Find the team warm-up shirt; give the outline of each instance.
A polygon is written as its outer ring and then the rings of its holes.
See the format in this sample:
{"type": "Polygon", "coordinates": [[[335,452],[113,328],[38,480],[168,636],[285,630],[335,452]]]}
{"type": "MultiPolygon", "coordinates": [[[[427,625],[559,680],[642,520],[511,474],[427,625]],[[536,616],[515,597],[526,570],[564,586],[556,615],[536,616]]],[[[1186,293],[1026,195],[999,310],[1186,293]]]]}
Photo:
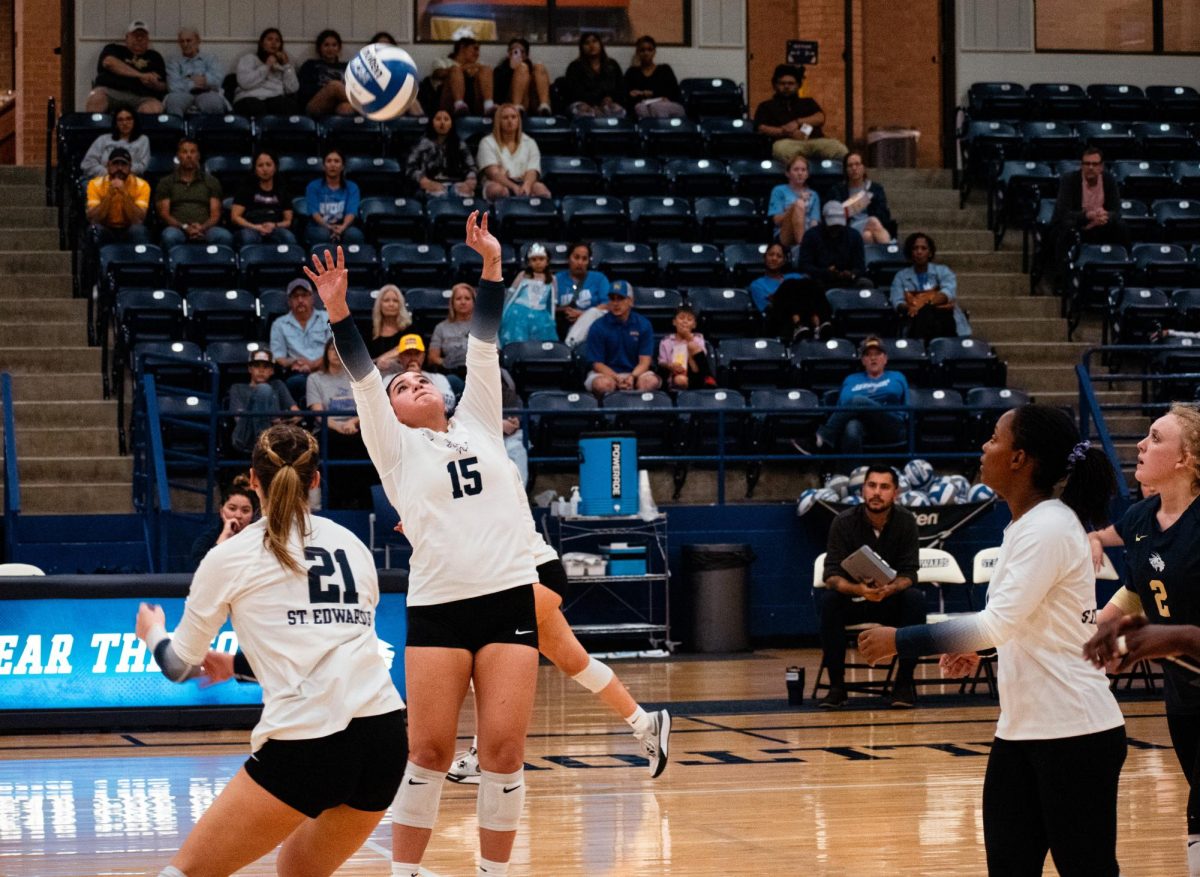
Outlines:
{"type": "Polygon", "coordinates": [[[500,366],[496,345],[471,336],[468,342],[466,387],[446,432],[410,428],[397,421],[378,369],[372,367],[363,380],[352,383],[364,442],[381,479],[386,495],[404,523],[405,533],[412,546],[407,604],[413,606],[432,605],[494,593],[536,581],[536,571],[528,548],[527,497],[514,480],[503,437],[500,366]]]}
{"type": "Polygon", "coordinates": [[[347,529],[322,517],[310,517],[303,544],[293,530],[292,551],[308,572],[299,574],[284,569],[265,544],[266,519],[252,523],[235,538],[215,546],[204,558],[194,576],[182,619],[172,635],[172,648],[187,665],[200,666],[214,637],[228,616],[263,691],[264,710],[250,740],[255,752],[270,738],[285,740],[320,738],[343,730],[353,718],[384,714],[404,707],[383,658],[374,625],[379,592],[375,563],[369,549],[347,529]]]}
{"type": "MultiPolygon", "coordinates": [[[[1174,524],[1164,532],[1159,525],[1156,516],[1161,507],[1160,497],[1152,497],[1131,506],[1115,527],[1124,543],[1130,580],[1128,586],[1140,599],[1142,611],[1151,623],[1172,624],[1200,624],[1200,503],[1194,500],[1174,524]]],[[[1168,712],[1179,714],[1200,714],[1200,689],[1190,684],[1195,675],[1167,662],[1163,667],[1165,682],[1165,699],[1168,712]]]]}
{"type": "MultiPolygon", "coordinates": [[[[526,502],[521,504],[523,511],[520,526],[514,529],[527,530],[530,550],[535,567],[539,566],[552,560],[558,559],[558,552],[548,544],[535,524],[529,504],[526,502]]],[[[524,484],[516,465],[512,463],[511,470],[516,489],[523,495],[525,490],[524,484]]]]}
{"type": "Polygon", "coordinates": [[[1123,725],[1123,717],[1108,686],[1107,676],[1082,658],[1083,646],[1094,633],[1096,613],[1095,580],[1086,534],[1073,511],[1057,499],[1041,502],[1007,528],[988,592],[986,608],[978,614],[944,623],[901,629],[896,636],[900,656],[974,651],[995,645],[998,655],[998,678],[1001,712],[995,736],[1007,740],[1057,739],[1101,732],[1123,725]]]}

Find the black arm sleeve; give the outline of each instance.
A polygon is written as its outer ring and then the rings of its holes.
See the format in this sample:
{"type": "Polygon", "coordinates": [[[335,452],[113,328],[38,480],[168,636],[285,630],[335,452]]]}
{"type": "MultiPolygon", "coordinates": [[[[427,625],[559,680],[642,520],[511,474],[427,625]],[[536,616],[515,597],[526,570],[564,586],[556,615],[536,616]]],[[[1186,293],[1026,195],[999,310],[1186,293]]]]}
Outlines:
{"type": "MultiPolygon", "coordinates": [[[[478,285],[477,293],[470,334],[480,340],[495,343],[501,318],[506,289],[502,282],[481,279],[478,285]]],[[[338,348],[341,354],[340,342],[338,348]]]]}
{"type": "Polygon", "coordinates": [[[240,682],[252,682],[257,681],[257,677],[244,652],[239,649],[234,655],[233,670],[235,679],[240,682]]]}
{"type": "Polygon", "coordinates": [[[330,325],[338,353],[351,377],[355,381],[362,381],[375,366],[362,337],[352,317],[347,317],[330,325]]]}

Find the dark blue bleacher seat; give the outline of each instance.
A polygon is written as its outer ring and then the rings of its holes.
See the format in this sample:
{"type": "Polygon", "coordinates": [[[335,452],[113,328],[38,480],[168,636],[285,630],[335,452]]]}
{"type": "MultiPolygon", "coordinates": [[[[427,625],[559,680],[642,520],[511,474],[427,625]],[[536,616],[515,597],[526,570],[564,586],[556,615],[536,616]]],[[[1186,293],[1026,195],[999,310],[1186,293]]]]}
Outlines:
{"type": "Polygon", "coordinates": [[[679,412],[683,428],[682,452],[695,455],[738,454],[749,452],[750,415],[745,398],[741,393],[730,389],[700,389],[696,390],[681,390],[676,397],[676,408],[702,408],[706,411],[679,412]]]}
{"type": "Polygon", "coordinates": [[[1031,102],[1025,88],[1020,83],[992,81],[973,83],[968,90],[968,110],[972,120],[1009,120],[1025,118],[1029,113],[1031,102]]]}
{"type": "Polygon", "coordinates": [[[657,279],[657,265],[650,247],[643,243],[598,242],[593,245],[593,263],[596,269],[610,278],[627,280],[636,286],[653,284],[657,279]]]}
{"type": "Polygon", "coordinates": [[[664,284],[677,287],[712,286],[719,283],[724,274],[721,252],[716,245],[705,243],[661,242],[657,249],[658,273],[664,284]]]}
{"type": "MultiPolygon", "coordinates": [[[[341,244],[343,257],[353,283],[363,285],[379,284],[382,275],[381,261],[375,248],[369,244],[341,244]]],[[[327,252],[336,258],[337,246],[332,244],[318,244],[311,248],[305,264],[311,266],[312,256],[319,256],[324,263],[327,252]]]]}
{"type": "Polygon", "coordinates": [[[510,373],[521,393],[527,393],[537,390],[578,390],[582,381],[571,349],[561,342],[541,341],[524,341],[505,345],[502,352],[502,365],[510,373]]]}
{"type": "Polygon", "coordinates": [[[1133,121],[1152,117],[1152,104],[1140,87],[1127,84],[1091,84],[1086,90],[1093,103],[1098,118],[1112,120],[1133,121]]]}
{"type": "Polygon", "coordinates": [[[553,409],[547,413],[529,415],[531,450],[538,455],[570,457],[572,465],[577,461],[581,434],[600,430],[604,425],[598,402],[592,394],[581,390],[540,390],[529,394],[526,405],[530,409],[553,409]]]}
{"type": "Polygon", "coordinates": [[[935,338],[929,342],[928,349],[935,380],[943,386],[964,390],[974,386],[1004,387],[1006,383],[1007,368],[1005,363],[997,358],[986,341],[978,338],[935,338]]]}
{"type": "Polygon", "coordinates": [[[1028,160],[1044,162],[1068,158],[1078,158],[1081,147],[1080,139],[1071,125],[1062,121],[1030,121],[1022,123],[1020,128],[1023,142],[1023,155],[1028,160]]]}
{"type": "Polygon", "coordinates": [[[765,204],[772,190],[785,181],[784,171],[781,165],[772,159],[759,159],[733,158],[728,161],[727,170],[732,180],[733,190],[736,195],[759,199],[765,204]]]}
{"type": "Polygon", "coordinates": [[[917,452],[950,452],[964,449],[967,432],[966,427],[968,420],[963,409],[962,393],[955,389],[931,389],[909,387],[908,403],[913,409],[912,414],[916,439],[917,452]]]}
{"type": "Polygon", "coordinates": [[[844,177],[843,164],[840,159],[822,159],[809,162],[809,176],[807,182],[808,186],[818,193],[824,201],[830,200],[833,188],[842,182],[844,177]]]}
{"type": "Polygon", "coordinates": [[[1178,160],[1171,163],[1170,171],[1176,187],[1175,193],[1179,196],[1187,199],[1200,198],[1200,161],[1194,160],[1178,160]]]}
{"type": "Polygon", "coordinates": [[[631,236],[636,240],[643,241],[666,239],[683,239],[694,235],[695,222],[690,203],[687,199],[673,196],[638,196],[629,198],[628,204],[631,236]]]}
{"type": "Polygon", "coordinates": [[[746,338],[726,337],[719,342],[716,351],[716,377],[719,385],[742,390],[778,388],[785,385],[789,361],[787,348],[776,338],[746,338]]]}
{"type": "Polygon", "coordinates": [[[256,149],[267,149],[275,154],[316,155],[320,152],[320,132],[314,119],[304,115],[294,114],[292,115],[268,115],[258,118],[256,123],[257,133],[256,149]]]}
{"type": "Polygon", "coordinates": [[[1188,331],[1200,331],[1200,288],[1185,288],[1173,290],[1170,297],[1174,313],[1171,328],[1176,328],[1188,331]]]}
{"type": "Polygon", "coordinates": [[[768,244],[764,243],[736,243],[725,246],[723,253],[727,282],[736,287],[747,288],[752,281],[764,275],[765,270],[763,260],[768,244]]]}
{"type": "Polygon", "coordinates": [[[771,150],[771,139],[756,131],[752,121],[741,118],[708,118],[700,122],[700,129],[707,152],[710,156],[727,160],[738,159],[761,160],[769,158],[771,150]]]}
{"type": "Polygon", "coordinates": [[[219,398],[225,399],[231,387],[236,383],[248,382],[248,362],[250,354],[255,350],[262,349],[263,345],[256,341],[214,341],[207,344],[204,349],[204,357],[217,366],[219,377],[219,398]]]}
{"type": "Polygon", "coordinates": [[[891,336],[895,334],[897,318],[896,310],[891,306],[888,294],[884,291],[876,289],[831,289],[825,293],[832,312],[832,327],[835,335],[853,340],[860,340],[869,335],[891,336]]]}
{"type": "Polygon", "coordinates": [[[680,88],[682,100],[690,118],[700,120],[712,117],[739,118],[743,116],[746,108],[744,96],[740,87],[732,80],[720,78],[686,78],[680,81],[680,88]]]}
{"type": "Polygon", "coordinates": [[[855,346],[849,340],[834,338],[820,341],[805,340],[793,344],[790,349],[791,361],[788,380],[794,385],[811,389],[819,393],[840,387],[845,377],[856,370],[860,364],[855,346]]]}
{"type": "Polygon", "coordinates": [[[675,196],[696,197],[710,195],[726,195],[732,193],[732,180],[726,170],[724,163],[717,159],[701,158],[678,158],[667,161],[666,173],[670,183],[670,190],[675,196]]]}
{"type": "Polygon", "coordinates": [[[637,130],[631,120],[612,117],[576,118],[574,123],[578,136],[581,150],[588,155],[597,156],[634,155],[640,153],[640,142],[637,130]]]}
{"type": "Polygon", "coordinates": [[[1170,299],[1164,290],[1145,287],[1130,287],[1111,290],[1109,301],[1109,318],[1112,328],[1112,342],[1116,344],[1148,344],[1158,329],[1167,326],[1174,314],[1170,299]]]}
{"type": "MultiPolygon", "coordinates": [[[[1068,264],[1068,296],[1067,309],[1069,338],[1086,310],[1107,310],[1107,292],[1110,288],[1123,285],[1133,266],[1125,247],[1109,244],[1084,244],[1068,264]]],[[[1104,328],[1106,342],[1108,325],[1106,321],[1104,328]]]]}
{"type": "Polygon", "coordinates": [[[666,195],[669,188],[669,183],[662,164],[657,158],[641,157],[612,157],[604,160],[601,167],[606,193],[616,196],[645,195],[666,195]]]}
{"type": "Polygon", "coordinates": [[[399,160],[392,158],[362,156],[348,156],[345,165],[346,178],[355,182],[363,196],[394,197],[406,194],[410,188],[410,184],[403,174],[399,160]]]}
{"type": "Polygon", "coordinates": [[[365,234],[373,243],[425,240],[427,220],[424,205],[420,199],[409,197],[369,197],[361,199],[359,217],[365,234]]]}
{"type": "Polygon", "coordinates": [[[204,358],[201,348],[191,341],[143,341],[134,346],[129,362],[136,380],[147,374],[154,374],[159,383],[181,388],[199,390],[208,390],[206,376],[203,370],[204,358]]]}
{"type": "MultiPolygon", "coordinates": [[[[453,283],[464,282],[474,285],[478,282],[483,265],[482,256],[463,241],[452,246],[448,251],[450,275],[453,283]]],[[[512,246],[506,243],[501,243],[502,272],[505,277],[512,277],[517,272],[516,254],[512,246]]]]}
{"type": "Polygon", "coordinates": [[[56,136],[58,143],[60,169],[76,169],[96,138],[111,131],[113,122],[111,114],[103,113],[69,112],[62,115],[56,122],[56,136]]]}
{"type": "Polygon", "coordinates": [[[188,291],[186,298],[189,337],[199,345],[214,341],[250,341],[260,337],[260,312],[258,303],[254,295],[243,289],[194,288],[188,291]]]}
{"type": "Polygon", "coordinates": [[[1113,162],[1109,167],[1117,181],[1123,198],[1146,200],[1169,197],[1174,186],[1174,181],[1164,162],[1156,161],[1127,159],[1113,162]]]}
{"type": "Polygon", "coordinates": [[[239,275],[237,255],[231,247],[217,244],[189,244],[185,243],[172,248],[167,255],[167,264],[173,287],[182,292],[194,287],[237,288],[239,275]]]}
{"type": "Polygon", "coordinates": [[[979,409],[971,413],[972,429],[974,433],[974,438],[971,444],[976,447],[980,446],[991,437],[996,423],[1005,410],[1028,404],[1032,400],[1023,390],[1008,388],[975,387],[967,390],[965,400],[969,407],[979,409]]]}
{"type": "Polygon", "coordinates": [[[1171,242],[1192,244],[1200,241],[1200,201],[1188,199],[1162,199],[1154,202],[1151,209],[1163,231],[1165,240],[1171,242]]]}
{"type": "Polygon", "coordinates": [[[1065,83],[1034,83],[1028,89],[1032,104],[1032,113],[1035,118],[1050,120],[1082,120],[1088,118],[1092,111],[1092,102],[1083,88],[1077,84],[1065,83]]]}
{"type": "Polygon", "coordinates": [[[342,116],[335,115],[327,117],[321,121],[319,128],[323,152],[336,147],[345,154],[368,156],[383,156],[387,140],[385,130],[380,122],[370,120],[360,115],[342,116]]]}
{"type": "Polygon", "coordinates": [[[177,150],[179,140],[186,136],[186,124],[183,117],[166,113],[158,114],[139,114],[138,125],[142,134],[149,140],[151,152],[157,154],[165,154],[173,156],[177,150]]]}
{"type": "Polygon", "coordinates": [[[523,121],[523,130],[535,140],[542,155],[574,155],[578,150],[578,142],[575,130],[568,120],[561,117],[549,116],[532,116],[523,121]]]}
{"type": "Polygon", "coordinates": [[[242,247],[239,256],[242,283],[247,289],[259,290],[270,287],[286,287],[292,280],[302,276],[302,268],[307,262],[307,253],[299,244],[252,244],[242,247]]]}
{"type": "Polygon", "coordinates": [[[1190,121],[1200,116],[1200,92],[1191,86],[1173,85],[1147,86],[1145,91],[1155,110],[1154,117],[1174,121],[1190,121]]]}
{"type": "Polygon", "coordinates": [[[673,333],[673,319],[677,309],[683,304],[683,295],[676,289],[656,287],[636,286],[634,290],[634,309],[649,320],[656,336],[673,333]]]}
{"type": "Polygon", "coordinates": [[[369,340],[373,331],[372,318],[375,302],[380,290],[366,287],[349,287],[347,291],[346,300],[351,316],[363,337],[369,340]]]}
{"type": "Polygon", "coordinates": [[[460,199],[448,196],[431,199],[426,204],[428,240],[432,243],[447,245],[462,241],[466,220],[472,212],[487,209],[487,202],[481,199],[471,198],[460,199]]]}
{"type": "Polygon", "coordinates": [[[959,139],[959,145],[964,176],[964,185],[968,188],[971,183],[987,184],[993,168],[1008,160],[1014,160],[1019,157],[1023,142],[1020,134],[1011,123],[995,120],[970,120],[959,139]]]}
{"type": "Polygon", "coordinates": [[[628,222],[624,200],[608,195],[568,195],[561,200],[561,211],[565,235],[572,240],[626,239],[628,231],[628,222]]]}
{"type": "Polygon", "coordinates": [[[278,173],[287,179],[295,190],[300,190],[313,180],[323,176],[323,162],[319,156],[311,155],[289,155],[285,154],[279,156],[278,173]]]}
{"type": "Polygon", "coordinates": [[[447,318],[452,292],[450,288],[414,287],[405,290],[405,303],[414,318],[410,330],[427,338],[437,324],[447,318]]]}
{"type": "Polygon", "coordinates": [[[648,155],[662,157],[696,157],[704,154],[704,143],[697,124],[687,119],[675,118],[646,118],[639,120],[636,124],[637,131],[641,139],[643,151],[648,155]]]}
{"type": "MultiPolygon", "coordinates": [[[[1157,221],[1150,212],[1149,207],[1144,201],[1123,198],[1120,202],[1119,215],[1122,222],[1126,227],[1132,241],[1150,241],[1158,237],[1160,230],[1157,221]]],[[[1051,201],[1051,211],[1055,202],[1051,201]]]]}
{"type": "Polygon", "coordinates": [[[116,335],[119,347],[128,350],[140,342],[154,340],[165,341],[181,340],[184,334],[185,318],[182,298],[176,291],[167,289],[130,288],[121,290],[116,297],[114,308],[116,335]]]}
{"type": "Polygon", "coordinates": [[[1191,286],[1200,279],[1197,275],[1197,266],[1191,262],[1187,250],[1179,244],[1153,243],[1143,243],[1132,246],[1130,256],[1135,268],[1130,279],[1134,283],[1152,287],[1158,286],[1178,288],[1191,286]]]}
{"type": "Polygon", "coordinates": [[[671,397],[663,391],[644,392],[631,390],[610,393],[602,399],[601,405],[607,424],[616,429],[633,432],[637,436],[639,456],[655,456],[676,453],[679,447],[678,415],[671,397]]]}
{"type": "Polygon", "coordinates": [[[154,244],[133,244],[120,243],[103,245],[99,253],[100,280],[110,292],[123,287],[160,287],[166,282],[167,272],[162,250],[154,244]]]}
{"type": "Polygon", "coordinates": [[[1193,158],[1197,157],[1197,140],[1183,123],[1169,121],[1139,122],[1134,125],[1134,132],[1142,144],[1140,157],[1152,160],[1171,160],[1193,158]]]}
{"type": "Polygon", "coordinates": [[[416,144],[420,141],[426,130],[428,122],[424,118],[412,116],[401,116],[383,122],[381,126],[386,140],[384,155],[388,155],[406,158],[416,144]]]}
{"type": "Polygon", "coordinates": [[[865,246],[865,263],[869,277],[877,287],[890,287],[891,281],[899,271],[908,266],[909,262],[900,243],[894,241],[887,244],[873,244],[865,246]]]}
{"type": "Polygon", "coordinates": [[[744,289],[707,286],[690,286],[686,293],[687,301],[696,312],[700,331],[711,339],[731,338],[757,334],[761,329],[759,314],[748,292],[744,289]]]}
{"type": "Polygon", "coordinates": [[[553,195],[559,197],[574,194],[590,195],[602,190],[603,180],[597,163],[592,158],[570,155],[557,156],[549,155],[541,158],[542,179],[553,195]]]}
{"type": "Polygon", "coordinates": [[[763,214],[753,199],[739,196],[708,196],[694,199],[694,212],[702,240],[719,244],[746,242],[766,239],[768,226],[763,214]]]}
{"type": "Polygon", "coordinates": [[[754,444],[757,454],[796,454],[796,443],[803,445],[810,444],[814,433],[824,422],[827,416],[820,408],[820,401],[816,394],[807,389],[794,388],[790,389],[765,389],[755,390],[751,393],[750,402],[754,424],[754,444]],[[781,409],[774,412],[768,409],[781,409]]]}
{"type": "Polygon", "coordinates": [[[223,192],[228,193],[237,191],[240,187],[253,174],[253,160],[250,155],[233,155],[219,154],[211,156],[204,161],[204,171],[214,177],[220,182],[223,192]]]}
{"type": "Polygon", "coordinates": [[[250,119],[231,113],[225,114],[198,114],[187,117],[187,125],[190,136],[197,142],[202,157],[219,154],[236,155],[249,155],[253,148],[253,128],[250,119]]]}
{"type": "Polygon", "coordinates": [[[1106,161],[1122,158],[1131,158],[1141,155],[1141,145],[1127,122],[1116,121],[1080,122],[1075,128],[1082,142],[1101,149],[1106,161]]]}
{"type": "Polygon", "coordinates": [[[926,386],[930,379],[930,363],[924,340],[912,338],[882,338],[881,340],[888,357],[887,369],[903,373],[911,386],[926,386]]]}
{"type": "Polygon", "coordinates": [[[502,239],[510,241],[522,241],[555,239],[561,236],[561,221],[557,205],[553,198],[532,197],[528,198],[509,198],[500,199],[495,206],[495,216],[502,239]]]}
{"type": "Polygon", "coordinates": [[[381,251],[381,259],[386,279],[404,289],[411,287],[441,287],[449,285],[449,265],[445,249],[439,244],[411,243],[395,243],[385,245],[381,251]]]}

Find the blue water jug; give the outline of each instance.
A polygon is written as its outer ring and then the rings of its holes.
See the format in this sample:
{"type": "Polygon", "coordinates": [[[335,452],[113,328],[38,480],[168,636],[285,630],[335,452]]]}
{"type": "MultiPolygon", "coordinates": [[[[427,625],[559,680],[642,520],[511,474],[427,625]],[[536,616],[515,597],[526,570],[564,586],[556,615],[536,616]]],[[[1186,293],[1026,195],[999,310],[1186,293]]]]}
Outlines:
{"type": "Polygon", "coordinates": [[[636,515],[638,507],[637,445],[634,433],[615,432],[603,434],[583,434],[580,439],[580,515],[589,516],[618,515],[636,515]]]}

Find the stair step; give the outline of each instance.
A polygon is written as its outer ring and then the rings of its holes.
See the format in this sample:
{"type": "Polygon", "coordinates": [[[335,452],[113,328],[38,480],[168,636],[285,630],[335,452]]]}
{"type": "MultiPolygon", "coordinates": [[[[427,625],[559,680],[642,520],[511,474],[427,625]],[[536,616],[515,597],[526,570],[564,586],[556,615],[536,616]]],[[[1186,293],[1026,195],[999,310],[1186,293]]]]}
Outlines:
{"type": "Polygon", "coordinates": [[[48,350],[32,347],[0,347],[0,362],[5,370],[17,375],[28,373],[53,374],[86,372],[90,371],[99,372],[100,366],[100,348],[81,346],[48,350]]]}
{"type": "Polygon", "coordinates": [[[943,168],[872,168],[869,175],[888,187],[894,186],[898,188],[919,186],[923,185],[951,189],[953,181],[952,170],[943,168]]]}
{"type": "MultiPolygon", "coordinates": [[[[54,229],[57,237],[57,208],[41,206],[19,206],[6,204],[4,209],[0,214],[0,229],[54,229]]],[[[5,191],[0,187],[0,192],[5,191]]]]}
{"type": "Polygon", "coordinates": [[[43,299],[39,298],[24,299],[0,299],[0,323],[7,325],[45,321],[50,322],[73,322],[83,328],[86,317],[87,303],[84,299],[62,298],[43,299]]]}
{"type": "MultiPolygon", "coordinates": [[[[939,255],[943,255],[949,252],[964,250],[971,251],[993,251],[993,234],[985,229],[943,229],[938,231],[934,238],[939,255]]],[[[1015,241],[1009,236],[1003,241],[1000,252],[1009,252],[1020,253],[1020,240],[1015,241]]],[[[905,235],[905,229],[902,229],[899,241],[902,245],[905,235]]]]}
{"type": "Polygon", "coordinates": [[[117,404],[115,400],[72,400],[64,401],[39,399],[34,401],[14,402],[13,408],[17,429],[41,427],[76,428],[80,426],[98,426],[115,425],[117,404]]]}
{"type": "Polygon", "coordinates": [[[45,206],[45,187],[40,182],[36,184],[17,185],[3,184],[0,189],[3,193],[4,204],[18,206],[45,206]]]}
{"type": "Polygon", "coordinates": [[[1069,365],[1074,377],[1073,366],[1079,362],[1083,352],[1089,348],[1090,344],[1069,342],[1061,341],[1043,342],[1033,341],[1029,342],[1015,341],[994,345],[997,355],[1011,363],[1048,363],[1069,365]]]}
{"type": "Polygon", "coordinates": [[[993,251],[991,250],[955,251],[938,246],[938,261],[947,265],[957,273],[969,272],[1002,273],[1015,275],[1026,281],[1027,287],[1027,279],[1020,275],[1020,252],[993,251]]]}
{"type": "Polygon", "coordinates": [[[986,212],[974,208],[961,210],[954,208],[921,208],[911,209],[896,207],[896,217],[905,233],[919,230],[929,232],[936,240],[938,230],[961,229],[986,229],[986,212]]]}
{"type": "Polygon", "coordinates": [[[950,189],[922,186],[911,187],[897,186],[899,187],[885,186],[889,204],[893,210],[897,210],[897,216],[901,218],[911,209],[958,209],[958,191],[950,189]]]}
{"type": "Polygon", "coordinates": [[[1008,360],[1008,385],[1036,395],[1039,401],[1050,401],[1046,394],[1061,393],[1069,397],[1065,403],[1077,407],[1078,397],[1078,386],[1073,370],[1063,367],[1048,367],[1043,363],[1033,365],[1027,364],[1016,357],[1005,357],[1002,352],[1000,357],[1008,360]]]}
{"type": "MultiPolygon", "coordinates": [[[[53,228],[4,228],[3,233],[4,246],[10,249],[17,249],[34,252],[59,251],[59,235],[57,230],[53,228]]],[[[3,189],[0,187],[0,199],[3,199],[3,189]]]]}
{"type": "Polygon", "coordinates": [[[0,323],[0,347],[32,346],[53,348],[86,344],[87,334],[85,325],[82,321],[64,322],[34,322],[24,321],[15,323],[0,323]]]}
{"type": "Polygon", "coordinates": [[[66,483],[60,482],[21,483],[21,515],[53,514],[60,515],[68,512],[75,515],[110,514],[128,514],[133,512],[131,487],[130,482],[66,483]]]}
{"type": "MultiPolygon", "coordinates": [[[[0,252],[0,273],[8,275],[37,274],[71,274],[71,253],[63,251],[45,252],[24,252],[7,249],[0,252]]],[[[0,189],[0,198],[7,194],[0,189]]]]}
{"type": "Polygon", "coordinates": [[[5,165],[0,167],[0,186],[29,186],[33,185],[44,186],[45,174],[44,167],[35,165],[27,166],[5,165]]]}
{"type": "Polygon", "coordinates": [[[118,446],[115,416],[108,425],[85,427],[67,430],[56,428],[20,427],[16,430],[18,460],[19,464],[26,456],[35,457],[67,456],[73,454],[89,456],[108,456],[117,454],[118,446]]]}
{"type": "Polygon", "coordinates": [[[43,457],[17,457],[22,489],[27,485],[50,482],[72,481],[77,483],[132,482],[133,458],[129,456],[88,456],[64,455],[43,457]]]}
{"type": "Polygon", "coordinates": [[[70,299],[73,295],[69,261],[65,269],[39,272],[22,271],[18,277],[0,270],[0,299],[17,299],[23,301],[33,299],[70,299]]]}
{"type": "Polygon", "coordinates": [[[1017,315],[1023,318],[1059,321],[1060,307],[1059,301],[1054,298],[1042,297],[999,295],[975,295],[973,289],[965,295],[960,295],[959,304],[969,310],[972,322],[982,319],[986,320],[1011,317],[1017,315]]]}
{"type": "Polygon", "coordinates": [[[1055,342],[1066,338],[1067,326],[1065,320],[1042,318],[1010,317],[996,318],[978,318],[973,307],[971,313],[971,327],[974,335],[986,339],[989,343],[994,345],[1004,342],[1055,342]]]}
{"type": "Polygon", "coordinates": [[[14,377],[13,382],[14,402],[41,399],[100,399],[103,392],[102,377],[98,370],[88,372],[72,373],[26,374],[14,377]]]}
{"type": "MultiPolygon", "coordinates": [[[[1028,279],[1024,275],[1013,273],[1002,273],[983,271],[956,271],[959,292],[963,297],[964,305],[970,309],[970,302],[976,296],[1007,296],[1015,298],[1028,295],[1028,279]]],[[[1014,310],[1018,310],[1021,304],[1014,302],[1014,310]]]]}

